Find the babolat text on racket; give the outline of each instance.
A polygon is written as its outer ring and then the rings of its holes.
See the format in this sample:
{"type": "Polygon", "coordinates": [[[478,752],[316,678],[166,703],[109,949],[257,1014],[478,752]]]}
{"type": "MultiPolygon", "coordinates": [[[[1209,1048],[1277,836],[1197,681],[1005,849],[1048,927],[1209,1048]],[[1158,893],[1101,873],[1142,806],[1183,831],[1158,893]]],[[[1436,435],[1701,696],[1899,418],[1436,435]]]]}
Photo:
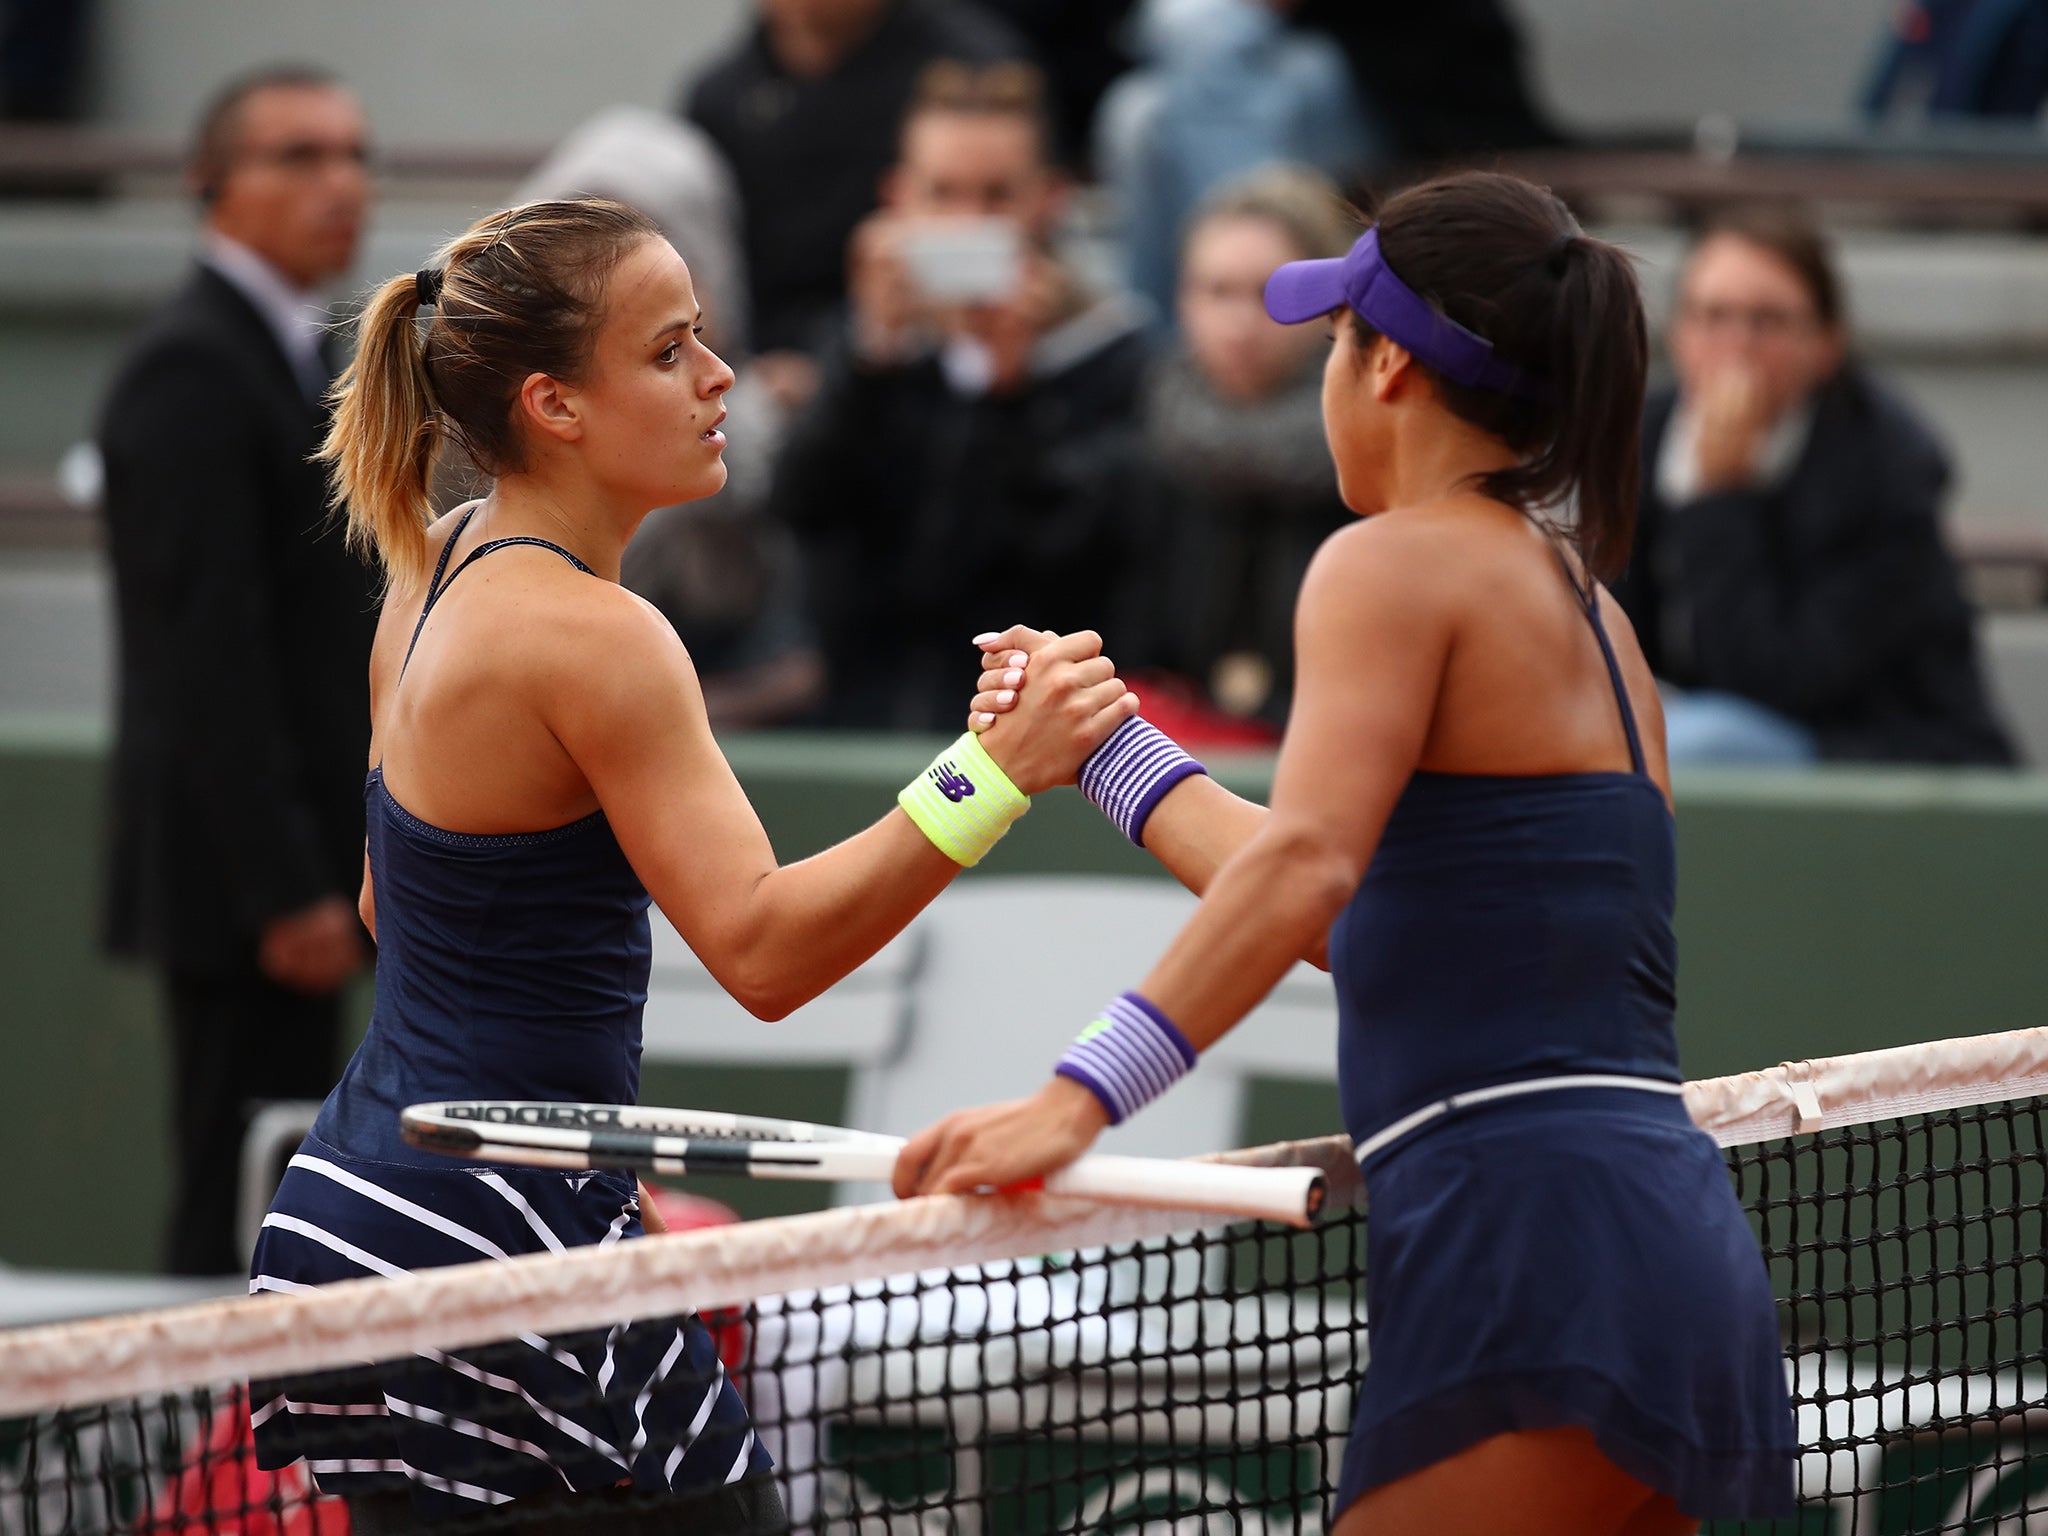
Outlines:
{"type": "MultiPolygon", "coordinates": [[[[602,1167],[666,1177],[716,1175],[807,1181],[886,1181],[891,1177],[903,1139],[799,1121],[658,1107],[524,1101],[449,1101],[414,1105],[401,1112],[401,1135],[409,1145],[471,1160],[566,1169],[602,1167]]],[[[1325,1192],[1321,1171],[1310,1167],[1267,1167],[1110,1155],[1089,1155],[1044,1179],[1042,1187],[1050,1194],[1309,1225],[1321,1209],[1325,1192]]]]}

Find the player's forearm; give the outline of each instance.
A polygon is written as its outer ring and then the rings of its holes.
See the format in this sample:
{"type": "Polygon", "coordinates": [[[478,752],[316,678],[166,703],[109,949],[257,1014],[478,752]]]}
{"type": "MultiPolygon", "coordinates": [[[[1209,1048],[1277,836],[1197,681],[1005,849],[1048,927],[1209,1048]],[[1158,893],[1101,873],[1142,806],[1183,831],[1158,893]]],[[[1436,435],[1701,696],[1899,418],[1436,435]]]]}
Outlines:
{"type": "MultiPolygon", "coordinates": [[[[1269,817],[1268,809],[1233,793],[1203,774],[1180,781],[1155,807],[1144,827],[1144,847],[1184,886],[1198,896],[1206,896],[1222,868],[1254,839],[1269,817]]],[[[1296,957],[1327,970],[1326,928],[1317,930],[1296,957]]]]}
{"type": "Polygon", "coordinates": [[[1252,839],[1266,819],[1267,808],[1237,796],[1205,775],[1194,775],[1175,785],[1152,811],[1143,828],[1144,847],[1185,887],[1198,896],[1204,895],[1219,870],[1252,839]]]}
{"type": "Polygon", "coordinates": [[[1275,827],[1269,819],[1235,858],[1215,875],[1200,907],[1141,986],[1142,993],[1176,1023],[1195,1048],[1204,1049],[1251,1011],[1306,952],[1320,953],[1329,925],[1355,888],[1359,871],[1308,829],[1275,827]]]}
{"type": "Polygon", "coordinates": [[[908,926],[960,871],[961,865],[941,853],[899,808],[857,835],[814,856],[769,872],[756,883],[719,961],[703,957],[723,985],[758,1018],[778,1020],[850,974],[908,926]]]}

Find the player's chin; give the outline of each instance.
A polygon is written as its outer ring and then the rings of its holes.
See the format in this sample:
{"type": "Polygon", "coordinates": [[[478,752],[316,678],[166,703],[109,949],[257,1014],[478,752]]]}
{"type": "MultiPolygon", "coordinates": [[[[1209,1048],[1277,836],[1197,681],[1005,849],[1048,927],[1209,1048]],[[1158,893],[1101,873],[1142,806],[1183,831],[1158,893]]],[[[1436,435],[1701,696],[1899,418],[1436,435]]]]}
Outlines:
{"type": "Polygon", "coordinates": [[[707,461],[700,456],[695,463],[681,469],[675,479],[675,493],[669,500],[677,503],[705,498],[714,494],[726,485],[729,471],[721,456],[713,456],[707,461]]]}

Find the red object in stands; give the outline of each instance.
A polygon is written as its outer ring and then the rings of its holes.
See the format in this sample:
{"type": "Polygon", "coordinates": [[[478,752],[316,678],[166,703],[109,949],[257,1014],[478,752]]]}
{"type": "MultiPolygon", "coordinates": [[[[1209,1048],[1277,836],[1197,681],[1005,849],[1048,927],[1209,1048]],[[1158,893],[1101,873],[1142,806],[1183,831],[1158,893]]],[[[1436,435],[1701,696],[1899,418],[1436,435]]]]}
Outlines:
{"type": "Polygon", "coordinates": [[[643,1180],[658,1214],[668,1230],[678,1232],[710,1228],[736,1223],[741,1219],[730,1206],[706,1196],[663,1187],[643,1180]]]}
{"type": "Polygon", "coordinates": [[[246,1392],[239,1387],[227,1395],[195,1445],[186,1448],[183,1465],[136,1527],[137,1536],[173,1536],[177,1533],[205,1532],[207,1536],[349,1536],[351,1522],[342,1499],[318,1495],[302,1462],[273,1473],[257,1467],[246,1392]]]}
{"type": "Polygon", "coordinates": [[[1130,680],[1131,689],[1138,694],[1144,718],[1193,754],[1208,749],[1251,751],[1271,748],[1279,742],[1281,733],[1265,720],[1231,715],[1214,706],[1190,680],[1171,673],[1147,673],[1130,680]]]}
{"type": "MultiPolygon", "coordinates": [[[[737,1223],[740,1218],[731,1207],[708,1197],[658,1186],[643,1180],[659,1215],[670,1232],[683,1232],[737,1223]]],[[[700,1314],[717,1345],[719,1357],[729,1373],[737,1373],[745,1364],[751,1344],[741,1308],[726,1308],[700,1314]]]]}

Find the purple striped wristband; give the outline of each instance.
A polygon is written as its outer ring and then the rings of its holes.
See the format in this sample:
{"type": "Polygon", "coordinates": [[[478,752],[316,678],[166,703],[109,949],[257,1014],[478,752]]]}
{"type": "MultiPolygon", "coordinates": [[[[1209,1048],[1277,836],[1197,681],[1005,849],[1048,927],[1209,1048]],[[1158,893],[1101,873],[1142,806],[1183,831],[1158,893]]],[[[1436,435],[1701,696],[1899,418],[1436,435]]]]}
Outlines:
{"type": "Polygon", "coordinates": [[[1167,1090],[1196,1064],[1197,1052],[1180,1030],[1155,1006],[1136,992],[1127,992],[1111,1002],[1077,1038],[1057,1064],[1054,1072],[1087,1088],[1102,1103],[1113,1124],[1120,1124],[1167,1090]]]}
{"type": "Polygon", "coordinates": [[[1081,766],[1077,787],[1135,844],[1142,847],[1145,823],[1164,795],[1185,778],[1206,772],[1205,767],[1159,729],[1138,715],[1126,720],[1081,766]]]}

